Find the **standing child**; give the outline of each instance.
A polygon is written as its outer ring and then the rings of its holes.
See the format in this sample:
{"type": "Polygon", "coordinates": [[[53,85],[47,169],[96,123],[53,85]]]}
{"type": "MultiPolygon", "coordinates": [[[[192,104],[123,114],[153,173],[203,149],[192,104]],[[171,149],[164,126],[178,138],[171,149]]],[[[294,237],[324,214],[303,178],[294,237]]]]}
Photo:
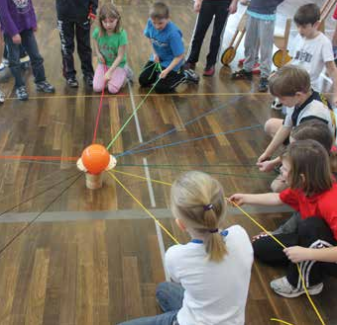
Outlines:
{"type": "Polygon", "coordinates": [[[104,3],[99,11],[99,26],[93,31],[94,47],[99,60],[99,62],[95,72],[93,86],[94,92],[101,92],[107,82],[109,92],[114,94],[119,92],[120,88],[126,83],[127,73],[126,64],[127,60],[126,55],[126,47],[128,42],[127,37],[127,33],[121,24],[121,17],[116,7],[110,3],[104,3]]]}
{"type": "Polygon", "coordinates": [[[268,78],[270,74],[272,65],[272,53],[274,41],[274,35],[276,14],[275,14],[277,6],[284,0],[251,0],[247,12],[248,17],[246,27],[245,44],[244,42],[245,50],[245,59],[242,70],[237,71],[232,74],[232,80],[238,80],[243,79],[248,80],[252,80],[252,71],[255,64],[259,49],[260,49],[260,67],[261,75],[259,85],[259,92],[266,92],[268,89],[268,78]]]}
{"type": "Polygon", "coordinates": [[[165,3],[157,2],[152,5],[150,12],[150,18],[147,23],[144,33],[146,37],[150,39],[151,45],[153,49],[153,53],[148,61],[139,77],[140,86],[147,87],[157,82],[155,90],[160,93],[165,93],[172,92],[180,84],[186,82],[197,83],[199,82],[199,78],[193,70],[189,69],[183,71],[182,68],[184,56],[184,47],[182,39],[182,33],[174,23],[169,20],[169,9],[165,3]],[[161,71],[154,69],[156,63],[160,63],[161,71]]]}
{"type": "Polygon", "coordinates": [[[215,65],[217,61],[219,49],[222,42],[222,38],[225,30],[228,14],[234,14],[237,10],[237,6],[238,0],[194,0],[194,11],[198,13],[198,15],[191,42],[189,54],[185,64],[185,68],[195,69],[196,64],[198,61],[201,48],[205,35],[214,17],[214,23],[210,46],[206,61],[206,64],[203,75],[206,76],[213,76],[215,72],[215,65]]]}
{"type": "Polygon", "coordinates": [[[337,247],[337,218],[337,185],[331,173],[328,154],[325,148],[314,140],[300,140],[289,145],[286,152],[282,156],[282,163],[281,172],[286,180],[290,187],[280,193],[252,194],[234,194],[230,199],[239,205],[246,204],[272,206],[287,204],[300,213],[301,218],[293,232],[274,236],[288,248],[284,249],[269,236],[261,236],[253,242],[254,254],[262,261],[274,265],[288,263],[287,275],[270,283],[272,289],[278,294],[285,297],[293,298],[305,293],[295,262],[299,262],[299,266],[307,288],[310,295],[319,294],[323,288],[323,276],[327,274],[337,276],[337,247]]]}
{"type": "Polygon", "coordinates": [[[164,314],[156,316],[133,320],[121,324],[124,325],[132,325],[141,324],[152,325],[159,324],[163,325],[212,324],[224,325],[229,324],[243,325],[245,321],[245,309],[250,281],[253,253],[250,241],[246,232],[240,225],[234,225],[221,232],[219,229],[225,215],[226,207],[224,200],[224,193],[220,183],[205,173],[192,171],[184,174],[174,182],[171,192],[171,208],[177,224],[181,230],[188,232],[192,239],[187,245],[176,245],[169,248],[165,256],[166,267],[173,282],[161,283],[157,288],[157,298],[164,314]]]}
{"type": "Polygon", "coordinates": [[[15,79],[15,89],[16,95],[19,100],[28,100],[28,94],[21,74],[20,57],[20,45],[21,43],[27,52],[30,58],[36,86],[36,90],[47,93],[53,93],[56,89],[46,81],[43,59],[40,54],[34,33],[37,29],[36,15],[33,7],[32,0],[19,1],[13,0],[2,0],[0,3],[0,22],[4,33],[4,37],[8,52],[9,67],[15,79]]]}
{"type": "Polygon", "coordinates": [[[93,75],[94,73],[92,63],[92,52],[90,44],[90,31],[91,23],[95,18],[96,11],[98,4],[98,0],[56,0],[56,4],[58,24],[58,29],[60,34],[62,59],[63,63],[63,75],[65,78],[68,85],[73,88],[78,87],[78,82],[76,78],[76,71],[74,65],[74,61],[73,54],[75,45],[74,42],[74,35],[76,38],[78,54],[81,62],[81,67],[83,74],[84,80],[87,86],[92,87],[93,83],[93,75]]]}

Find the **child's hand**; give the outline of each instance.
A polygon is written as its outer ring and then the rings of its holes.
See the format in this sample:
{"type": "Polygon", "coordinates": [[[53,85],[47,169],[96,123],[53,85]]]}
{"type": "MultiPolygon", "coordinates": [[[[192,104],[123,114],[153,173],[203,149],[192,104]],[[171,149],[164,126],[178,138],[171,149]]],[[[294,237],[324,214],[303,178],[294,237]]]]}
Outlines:
{"type": "Polygon", "coordinates": [[[22,41],[21,38],[20,34],[17,34],[13,36],[12,39],[13,43],[16,44],[21,44],[22,41]]]}
{"type": "Polygon", "coordinates": [[[100,62],[100,63],[105,64],[105,60],[102,54],[100,53],[97,54],[97,55],[100,62]]]}
{"type": "Polygon", "coordinates": [[[267,160],[266,161],[260,162],[259,162],[256,164],[258,167],[260,171],[265,172],[269,172],[273,170],[275,166],[274,165],[273,161],[267,160]]]}
{"type": "Polygon", "coordinates": [[[196,0],[194,3],[194,10],[197,14],[198,13],[200,12],[201,4],[201,0],[196,0]]]}
{"type": "Polygon", "coordinates": [[[268,156],[265,152],[258,158],[257,163],[260,163],[270,159],[269,154],[268,156]]]}
{"type": "Polygon", "coordinates": [[[236,1],[232,1],[228,9],[229,14],[235,14],[237,11],[237,3],[236,1]]]}
{"type": "Polygon", "coordinates": [[[294,263],[298,263],[303,261],[307,261],[312,259],[311,253],[311,249],[302,247],[300,246],[292,246],[294,247],[289,247],[284,249],[283,252],[285,253],[289,260],[290,260],[294,263]]]}
{"type": "Polygon", "coordinates": [[[240,206],[243,205],[245,202],[245,194],[242,194],[238,193],[233,195],[229,198],[229,201],[232,203],[236,203],[234,204],[240,206]]]}
{"type": "Polygon", "coordinates": [[[111,77],[111,71],[108,70],[105,74],[104,77],[105,81],[109,81],[111,77]]]}
{"type": "Polygon", "coordinates": [[[164,79],[165,79],[169,72],[167,69],[164,69],[161,73],[159,77],[159,78],[164,79]]]}

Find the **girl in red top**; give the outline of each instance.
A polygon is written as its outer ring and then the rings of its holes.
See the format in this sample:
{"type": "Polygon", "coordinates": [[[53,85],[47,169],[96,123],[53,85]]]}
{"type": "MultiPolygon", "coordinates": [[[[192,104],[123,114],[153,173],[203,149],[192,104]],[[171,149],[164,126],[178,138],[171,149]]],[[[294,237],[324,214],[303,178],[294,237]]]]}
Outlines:
{"type": "Polygon", "coordinates": [[[239,205],[246,204],[273,206],[285,204],[289,205],[300,213],[301,219],[293,233],[275,235],[288,248],[284,249],[269,236],[261,237],[254,241],[253,246],[255,255],[262,261],[273,265],[284,264],[288,265],[287,275],[270,283],[271,287],[276,293],[285,297],[293,298],[305,293],[295,262],[299,263],[302,274],[309,292],[312,296],[319,293],[323,290],[323,274],[329,274],[337,276],[337,232],[337,185],[332,175],[327,151],[317,142],[313,140],[301,140],[291,144],[282,156],[282,163],[281,172],[290,187],[280,193],[250,194],[235,194],[231,197],[232,201],[239,205]]]}

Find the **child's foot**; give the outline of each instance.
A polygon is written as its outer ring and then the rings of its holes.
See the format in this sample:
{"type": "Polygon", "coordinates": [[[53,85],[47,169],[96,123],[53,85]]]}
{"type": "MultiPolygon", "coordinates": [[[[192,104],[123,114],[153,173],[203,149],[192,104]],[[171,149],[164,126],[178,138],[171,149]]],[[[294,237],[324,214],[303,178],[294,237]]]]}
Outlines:
{"type": "Polygon", "coordinates": [[[5,95],[0,89],[0,104],[4,103],[5,99],[5,95]]]}
{"type": "Polygon", "coordinates": [[[258,90],[260,92],[267,92],[268,90],[268,79],[264,77],[261,77],[260,80],[258,90]]]}
{"type": "Polygon", "coordinates": [[[5,66],[3,62],[1,62],[0,65],[0,71],[4,70],[6,66],[5,66]]]}
{"type": "Polygon", "coordinates": [[[215,72],[215,66],[213,65],[209,66],[206,66],[203,73],[203,76],[213,76],[215,72]]]}
{"type": "Polygon", "coordinates": [[[66,79],[66,81],[67,85],[71,88],[78,88],[79,85],[77,79],[74,77],[70,77],[66,79]]]}
{"type": "Polygon", "coordinates": [[[236,72],[232,73],[231,78],[233,80],[252,80],[252,77],[253,75],[251,71],[247,71],[244,69],[240,69],[242,70],[234,71],[236,72]]]}
{"type": "Polygon", "coordinates": [[[187,69],[189,70],[184,70],[185,80],[188,83],[193,83],[198,84],[199,82],[199,76],[191,69],[187,69]]]}
{"type": "Polygon", "coordinates": [[[40,92],[49,93],[53,93],[55,92],[55,88],[50,84],[46,81],[43,81],[36,83],[36,90],[40,92]]]}
{"type": "Polygon", "coordinates": [[[277,99],[276,97],[272,103],[271,108],[275,110],[282,110],[283,106],[283,104],[279,101],[278,97],[277,99]]]}
{"type": "Polygon", "coordinates": [[[25,101],[28,100],[29,97],[25,86],[22,86],[20,87],[15,90],[17,98],[21,101],[25,101]]]}
{"type": "MultiPolygon", "coordinates": [[[[289,282],[286,276],[283,277],[272,281],[271,281],[270,285],[274,292],[284,297],[290,298],[294,298],[299,296],[303,294],[305,294],[305,292],[304,288],[302,288],[298,289],[293,287],[289,282]]],[[[320,293],[323,289],[323,283],[319,283],[319,284],[309,287],[307,289],[310,295],[316,295],[320,293]]]]}
{"type": "Polygon", "coordinates": [[[184,70],[188,70],[192,69],[190,70],[195,70],[196,66],[196,63],[190,62],[186,61],[188,62],[185,62],[184,67],[183,66],[184,70]]]}

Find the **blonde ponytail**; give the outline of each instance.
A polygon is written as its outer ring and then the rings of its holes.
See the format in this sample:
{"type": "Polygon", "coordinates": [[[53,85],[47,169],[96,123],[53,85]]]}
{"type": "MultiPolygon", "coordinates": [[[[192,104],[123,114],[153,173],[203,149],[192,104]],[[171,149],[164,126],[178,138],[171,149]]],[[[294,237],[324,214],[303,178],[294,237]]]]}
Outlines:
{"type": "Polygon", "coordinates": [[[224,217],[226,207],[223,190],[221,184],[216,180],[207,174],[197,171],[192,171],[184,174],[175,181],[172,187],[171,194],[171,208],[174,216],[182,220],[190,227],[196,231],[204,235],[206,251],[210,261],[218,262],[222,260],[227,252],[225,244],[221,235],[218,230],[219,225],[224,217]]]}

